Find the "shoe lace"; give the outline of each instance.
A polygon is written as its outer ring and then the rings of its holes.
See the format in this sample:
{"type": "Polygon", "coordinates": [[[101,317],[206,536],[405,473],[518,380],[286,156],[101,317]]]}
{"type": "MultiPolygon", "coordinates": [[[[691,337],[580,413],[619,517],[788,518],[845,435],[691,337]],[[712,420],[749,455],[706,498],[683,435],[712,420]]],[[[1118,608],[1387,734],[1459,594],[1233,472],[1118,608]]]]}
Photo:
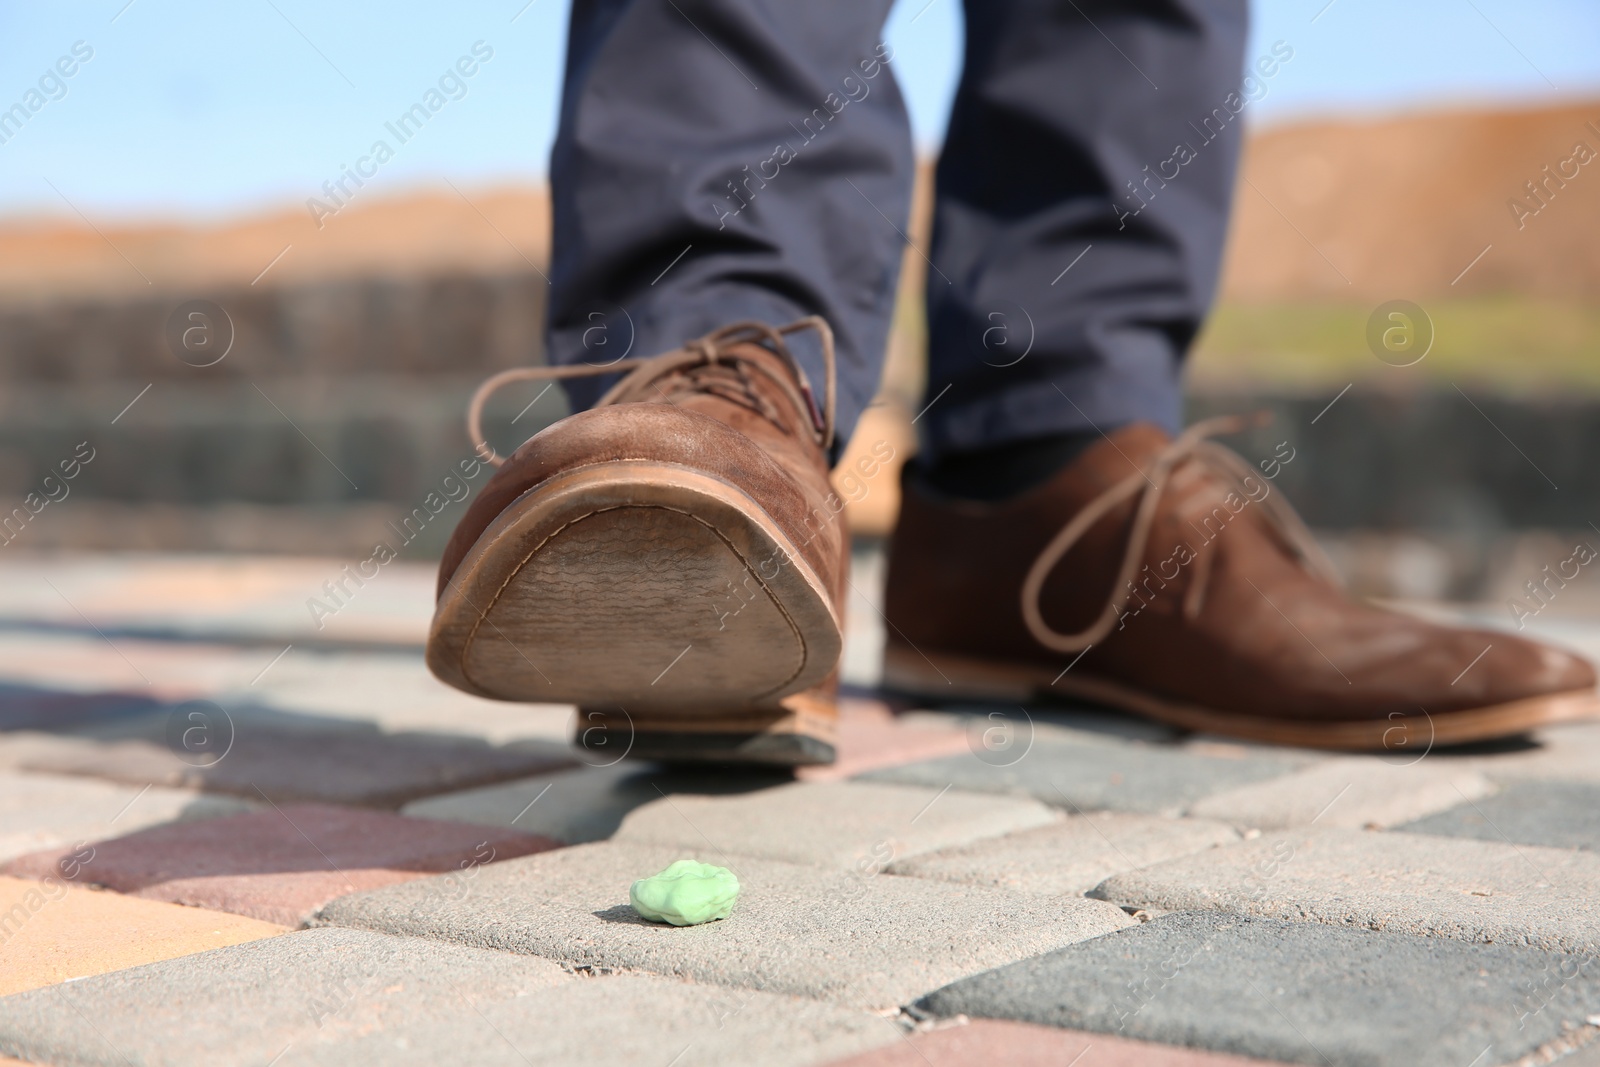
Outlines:
{"type": "MultiPolygon", "coordinates": [[[[1079,652],[1107,637],[1130,599],[1133,579],[1139,570],[1161,500],[1177,469],[1187,460],[1199,461],[1244,489],[1244,479],[1259,476],[1239,455],[1207,438],[1242,431],[1253,421],[1239,416],[1222,416],[1195,423],[1156,455],[1147,469],[1139,470],[1105,490],[1074,516],[1041,551],[1029,570],[1021,590],[1022,614],[1031,635],[1042,645],[1058,652],[1079,652]],[[1063,634],[1053,629],[1043,618],[1040,601],[1046,578],[1077,542],[1100,519],[1136,493],[1141,493],[1111,595],[1097,619],[1079,633],[1063,634]]],[[[1308,572],[1341,585],[1335,568],[1298,515],[1278,493],[1259,498],[1270,520],[1268,528],[1308,572]]],[[[1192,618],[1202,606],[1205,571],[1195,576],[1192,597],[1186,597],[1185,612],[1192,618]]]]}
{"type": "Polygon", "coordinates": [[[497,468],[506,461],[488,443],[482,429],[482,414],[489,397],[512,381],[558,380],[630,372],[602,396],[595,406],[660,399],[670,404],[678,396],[710,393],[745,406],[787,429],[783,416],[764,391],[754,387],[755,374],[776,387],[803,417],[816,442],[826,451],[834,442],[836,376],[834,342],[831,328],[821,316],[811,315],[778,328],[754,319],[732,323],[685,344],[682,348],[657,356],[621,360],[614,363],[512,368],[485,379],[470,400],[466,421],[469,440],[481,458],[497,468]],[[788,347],[786,336],[807,329],[815,330],[820,341],[825,377],[823,403],[820,411],[808,377],[788,347]],[[782,361],[793,376],[773,372],[767,364],[738,349],[743,344],[756,344],[782,361]]]}

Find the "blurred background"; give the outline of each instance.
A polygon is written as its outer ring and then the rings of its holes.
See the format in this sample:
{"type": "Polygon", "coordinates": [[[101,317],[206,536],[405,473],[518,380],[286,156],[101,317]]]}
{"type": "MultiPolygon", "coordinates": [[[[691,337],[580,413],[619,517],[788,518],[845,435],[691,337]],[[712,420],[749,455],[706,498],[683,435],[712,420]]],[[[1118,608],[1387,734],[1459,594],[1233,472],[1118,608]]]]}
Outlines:
{"type": "MultiPolygon", "coordinates": [[[[488,372],[540,360],[550,225],[545,185],[567,18],[562,0],[368,6],[261,0],[225,5],[156,0],[0,7],[0,518],[43,496],[51,501],[0,537],[10,555],[81,551],[282,554],[361,561],[470,454],[461,421],[467,395],[488,372]],[[467,54],[477,70],[402,144],[386,128],[467,54]],[[358,188],[344,176],[380,137],[395,149],[358,188]],[[94,456],[69,483],[44,481],[85,443],[94,456]],[[188,310],[209,307],[205,338],[184,349],[188,310]]],[[[1241,450],[1266,456],[1283,440],[1296,450],[1279,481],[1360,591],[1380,597],[1474,602],[1502,619],[1528,583],[1600,531],[1600,133],[1600,8],[1590,0],[1258,0],[1248,57],[1293,50],[1243,110],[1249,132],[1219,305],[1191,360],[1191,415],[1268,408],[1277,420],[1241,450]]],[[[962,30],[957,0],[901,0],[886,31],[924,159],[935,159],[959,64],[962,30]]],[[[855,442],[893,441],[902,456],[914,447],[909,420],[922,405],[921,257],[909,252],[884,391],[855,442]]],[[[560,391],[507,391],[491,425],[502,452],[566,412],[560,391]]],[[[880,477],[851,518],[864,547],[888,531],[896,505],[893,479],[880,477]]],[[[454,501],[403,550],[415,562],[436,556],[463,505],[454,501]]],[[[1554,613],[1600,606],[1600,582],[1580,579],[1550,607],[1554,613]]],[[[926,241],[926,172],[910,236],[926,241]]]]}

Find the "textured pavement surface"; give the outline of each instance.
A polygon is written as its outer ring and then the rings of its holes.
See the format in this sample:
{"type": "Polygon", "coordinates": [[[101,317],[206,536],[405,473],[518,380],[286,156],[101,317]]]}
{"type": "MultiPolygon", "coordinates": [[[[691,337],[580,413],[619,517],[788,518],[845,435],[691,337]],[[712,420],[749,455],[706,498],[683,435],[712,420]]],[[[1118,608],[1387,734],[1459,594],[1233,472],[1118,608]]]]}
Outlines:
{"type": "Polygon", "coordinates": [[[579,977],[537,958],[348,930],[310,930],[250,945],[193,955],[0,1001],[0,1047],[63,1065],[270,1063],[281,1064],[631,1064],[665,1062],[688,1046],[696,1062],[725,1062],[753,1055],[752,1061],[805,1065],[899,1039],[888,1020],[807,1000],[702,989],[667,979],[638,976],[579,977]],[[92,1040],[85,1040],[83,1018],[93,1019],[92,1040]]]}
{"type": "MultiPolygon", "coordinates": [[[[1095,708],[919,706],[856,689],[844,701],[840,763],[795,774],[607,763],[568,748],[572,708],[479,701],[434,682],[420,660],[432,574],[399,562],[318,630],[303,605],[346,561],[11,556],[0,565],[0,1060],[60,1064],[709,1063],[1238,1067],[1251,1063],[1481,1067],[1600,1062],[1600,722],[1571,724],[1507,743],[1356,757],[1198,737],[1095,708]],[[730,918],[683,930],[644,922],[628,907],[628,884],[684,857],[731,867],[743,888],[730,918]]],[[[1600,648],[1600,629],[1567,619],[1551,632],[1600,648]]],[[[846,660],[856,672],[874,653],[858,631],[846,660]]]]}
{"type": "Polygon", "coordinates": [[[991,1017],[1082,1029],[1298,1063],[1402,1063],[1425,1067],[1453,1067],[1480,1062],[1503,1063],[1526,1055],[1582,1025],[1600,1001],[1600,965],[1581,966],[1570,957],[1507,946],[1472,946],[1410,936],[1195,911],[1170,915],[1133,928],[958,982],[925,997],[920,1006],[937,1015],[991,1017]]]}
{"type": "Polygon", "coordinates": [[[1084,898],[1044,899],[996,890],[944,884],[821,865],[805,866],[701,849],[688,850],[687,857],[728,866],[740,880],[741,896],[728,920],[678,929],[643,921],[627,903],[627,887],[634,879],[658,872],[685,853],[685,849],[609,842],[572,847],[483,867],[454,894],[441,893],[426,880],[339,898],[322,911],[320,921],[536,955],[580,966],[645,970],[722,985],[816,997],[878,1010],[906,1003],[915,991],[1134,923],[1120,908],[1084,898]]]}
{"type": "Polygon", "coordinates": [[[1394,931],[1477,942],[1525,945],[1583,953],[1600,945],[1600,914],[1592,905],[1600,896],[1600,854],[1426,835],[1312,828],[1279,832],[1196,856],[1186,857],[1108,878],[1090,895],[1145,910],[1211,909],[1394,931]]]}
{"type": "Polygon", "coordinates": [[[280,934],[287,928],[253,919],[73,887],[52,876],[40,881],[0,877],[0,918],[5,940],[0,945],[0,996],[40,986],[48,986],[134,965],[280,934]]]}
{"type": "Polygon", "coordinates": [[[1308,761],[1298,754],[1247,755],[1231,758],[1174,752],[1160,747],[1062,741],[1045,734],[1034,738],[1027,748],[1014,741],[1005,753],[973,752],[871,772],[863,776],[869,780],[940,788],[946,785],[969,791],[1031,796],[1069,811],[1112,810],[1178,815],[1205,797],[1250,783],[1281,777],[1308,761]]]}
{"type": "MultiPolygon", "coordinates": [[[[301,804],[203,822],[172,823],[97,844],[93,856],[75,864],[69,882],[100,886],[152,899],[236,913],[297,927],[326,903],[344,894],[449,871],[458,881],[483,864],[556,847],[558,842],[513,830],[487,830],[478,826],[325,805],[301,804]]],[[[42,878],[61,873],[77,853],[50,849],[13,860],[2,869],[7,873],[42,878]]]]}

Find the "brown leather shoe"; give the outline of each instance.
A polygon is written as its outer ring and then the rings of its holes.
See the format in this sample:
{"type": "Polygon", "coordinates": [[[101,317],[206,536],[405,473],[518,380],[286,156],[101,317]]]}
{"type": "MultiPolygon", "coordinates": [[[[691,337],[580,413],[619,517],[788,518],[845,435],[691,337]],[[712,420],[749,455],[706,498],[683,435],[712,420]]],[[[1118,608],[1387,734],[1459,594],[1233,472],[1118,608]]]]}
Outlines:
{"type": "MultiPolygon", "coordinates": [[[[833,371],[831,333],[815,316],[779,329],[750,321],[725,327],[672,353],[600,367],[522,368],[494,376],[475,395],[468,422],[472,441],[484,442],[478,420],[487,395],[506,381],[631,371],[590,410],[571,415],[528,440],[496,472],[463,517],[444,553],[426,662],[439,678],[467,692],[503,700],[576,703],[581,708],[575,740],[605,756],[787,764],[828,763],[834,759],[833,673],[841,650],[840,588],[845,580],[846,542],[840,504],[829,485],[827,453],[832,437],[833,371]],[[806,327],[820,333],[828,375],[823,411],[783,337],[806,327]]],[[[501,462],[484,443],[477,445],[490,462],[501,462]]]]}
{"type": "Polygon", "coordinates": [[[1443,627],[1352,601],[1340,590],[1319,548],[1267,477],[1206,436],[1240,429],[1240,419],[1199,423],[1174,441],[1149,424],[1126,427],[1097,444],[1047,483],[1010,501],[988,504],[938,498],[909,471],[890,557],[886,599],[889,636],[884,665],[888,685],[924,693],[1023,699],[1052,692],[1086,699],[1189,729],[1269,742],[1332,748],[1404,750],[1511,735],[1544,723],[1595,715],[1595,673],[1584,659],[1503,633],[1443,627]]]}

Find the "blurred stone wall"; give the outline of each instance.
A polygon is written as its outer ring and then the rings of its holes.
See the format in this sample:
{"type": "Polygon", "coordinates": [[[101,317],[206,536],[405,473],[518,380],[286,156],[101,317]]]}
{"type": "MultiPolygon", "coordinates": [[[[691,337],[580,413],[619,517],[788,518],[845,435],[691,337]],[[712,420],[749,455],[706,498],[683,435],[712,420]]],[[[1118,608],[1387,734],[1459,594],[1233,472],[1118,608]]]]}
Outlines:
{"type": "MultiPolygon", "coordinates": [[[[529,271],[483,276],[456,273],[406,278],[350,278],[272,289],[232,287],[186,296],[142,296],[39,303],[0,309],[0,504],[19,504],[81,442],[89,442],[96,456],[67,487],[75,504],[40,514],[23,535],[34,548],[55,545],[341,551],[370,543],[375,517],[409,511],[470,455],[462,419],[468,396],[481,380],[498,369],[538,361],[546,282],[529,271]],[[166,337],[169,316],[190,299],[206,299],[224,310],[233,327],[232,349],[214,366],[193,367],[176,356],[166,337]]],[[[509,412],[489,421],[492,438],[510,444],[566,413],[563,397],[555,389],[511,427],[509,412]]],[[[430,531],[416,551],[438,550],[442,536],[430,531]]]]}

